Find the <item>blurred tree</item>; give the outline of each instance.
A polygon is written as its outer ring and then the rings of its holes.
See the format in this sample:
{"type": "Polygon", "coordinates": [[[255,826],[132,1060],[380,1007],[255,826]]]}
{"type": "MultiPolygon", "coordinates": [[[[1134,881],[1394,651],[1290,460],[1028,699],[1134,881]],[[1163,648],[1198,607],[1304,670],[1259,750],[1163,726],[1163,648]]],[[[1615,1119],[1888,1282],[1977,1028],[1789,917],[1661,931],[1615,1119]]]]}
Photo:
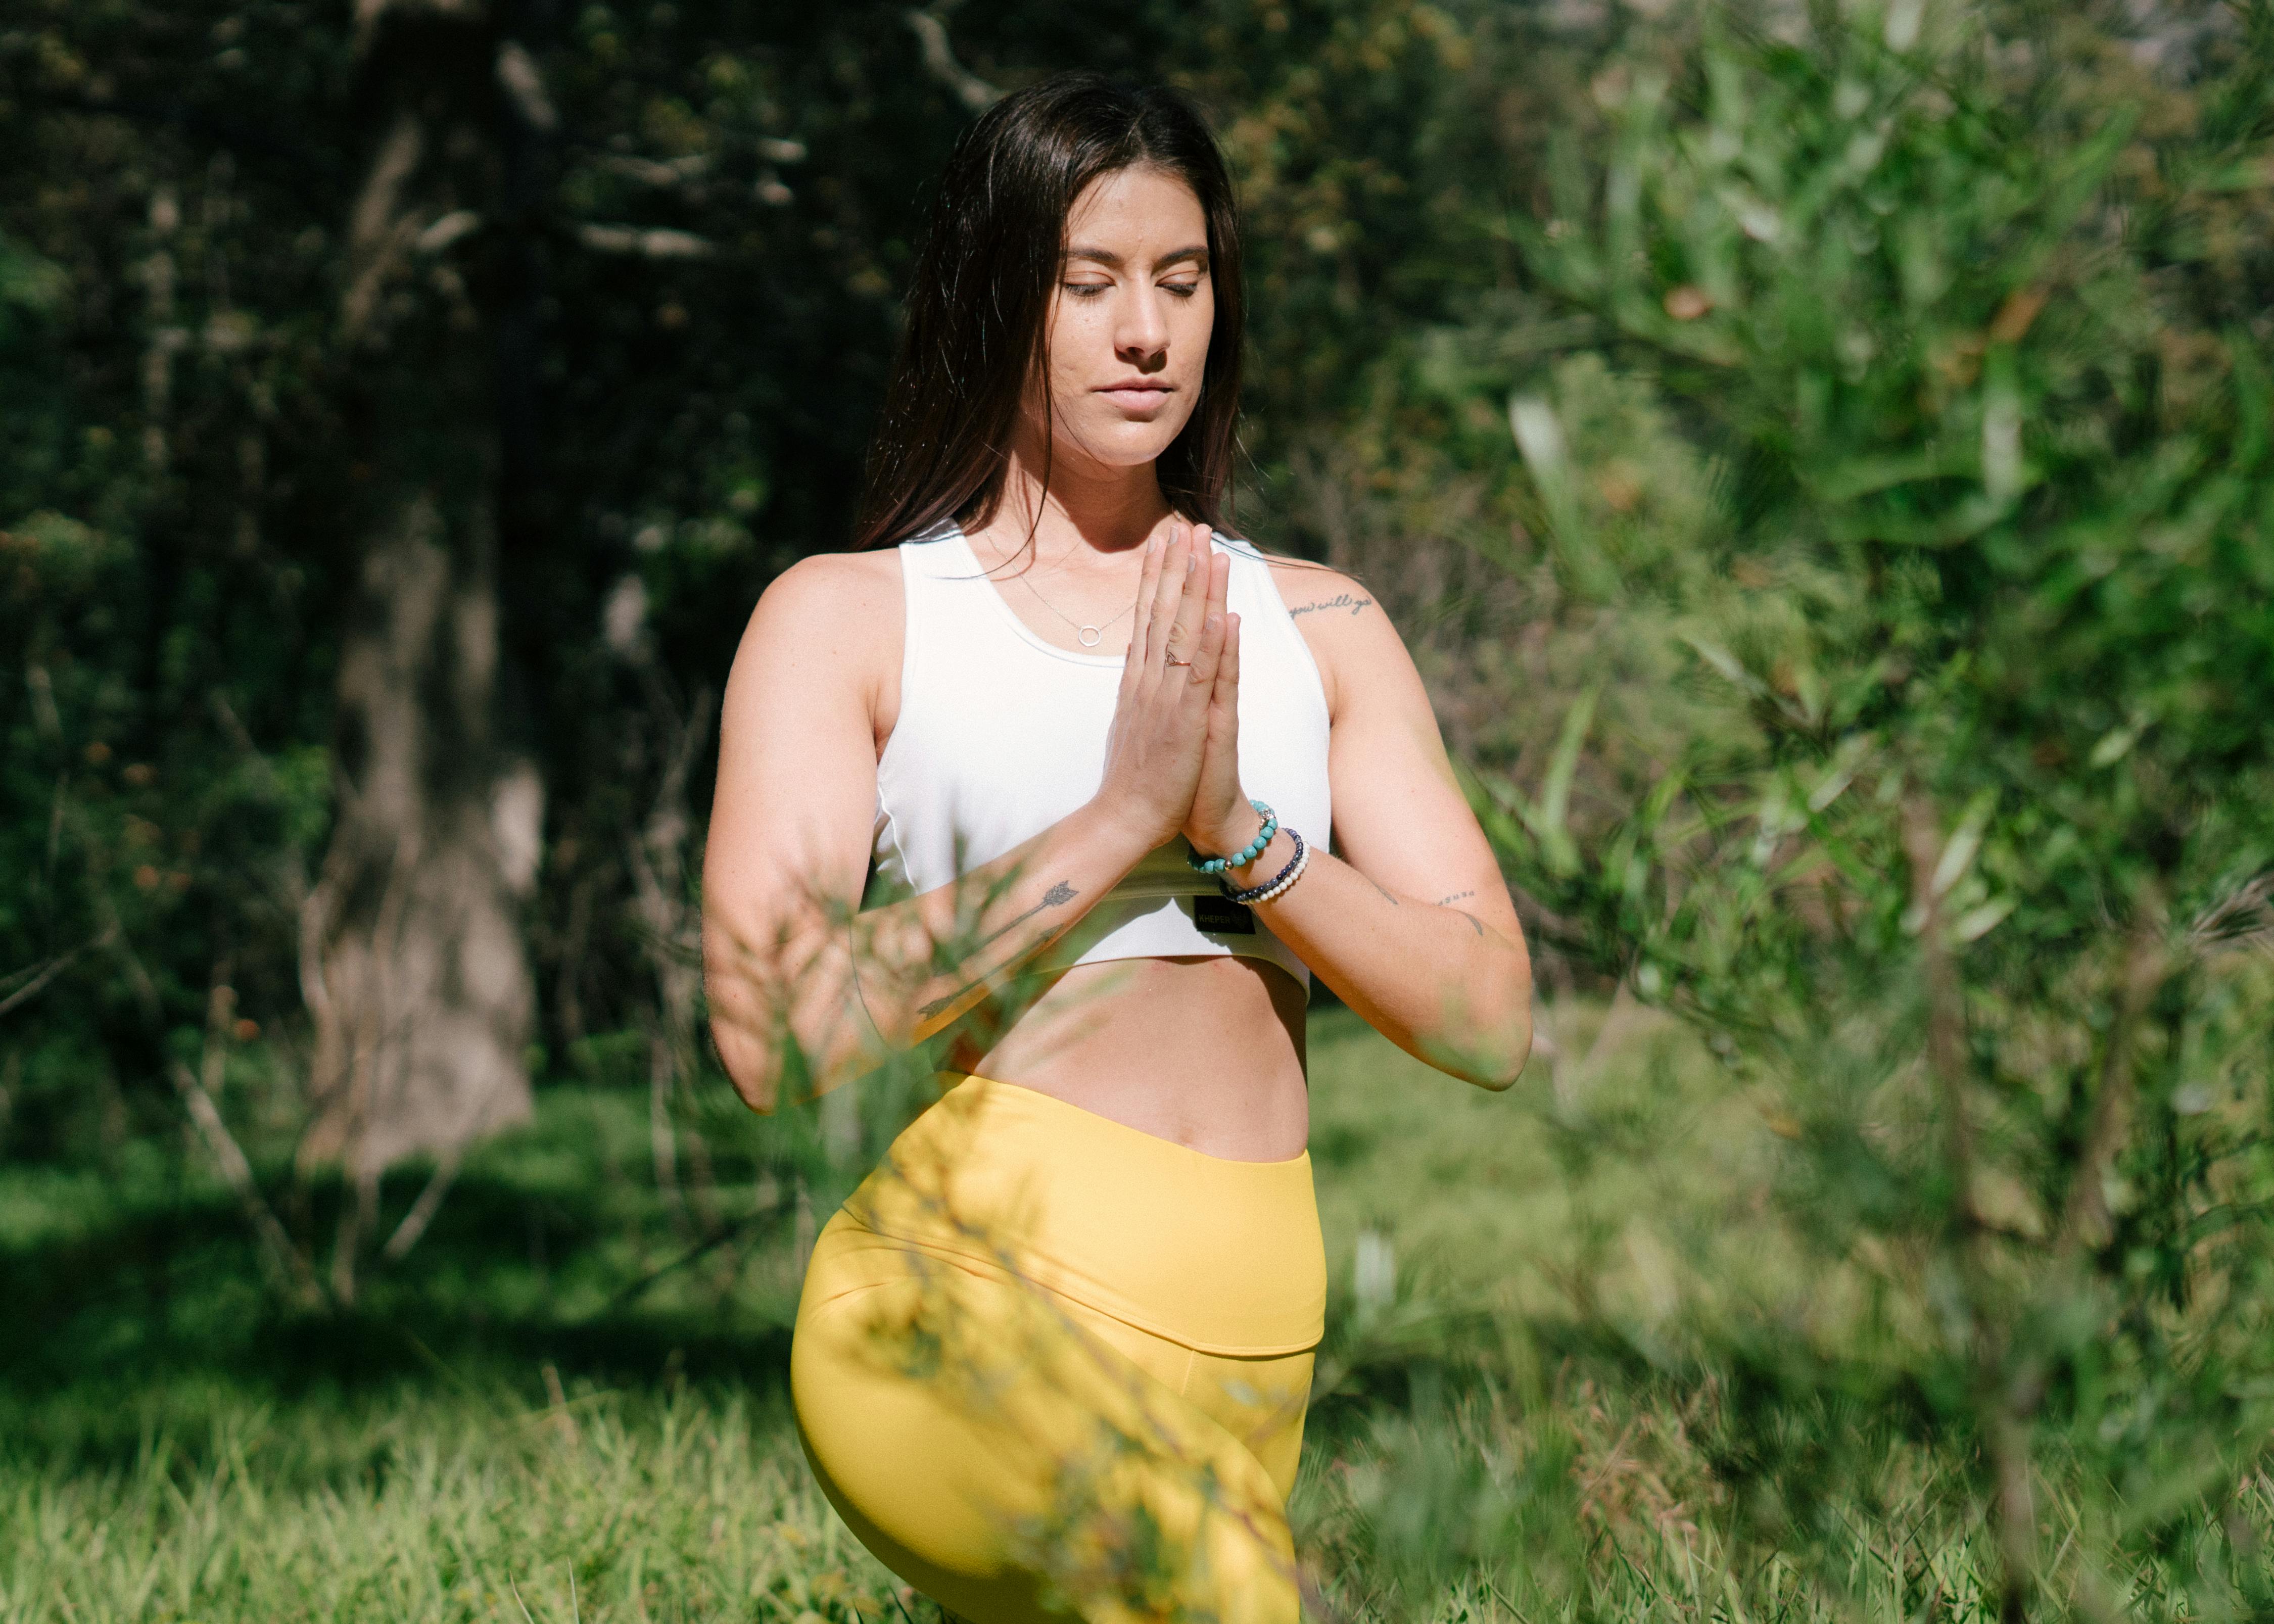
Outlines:
{"type": "MultiPolygon", "coordinates": [[[[305,1051],[275,1048],[270,1132],[312,1109],[303,1169],[344,1156],[362,1190],[403,1154],[439,1153],[525,1107],[535,950],[550,974],[551,1035],[569,1040],[683,997],[659,921],[687,904],[685,866],[637,849],[655,793],[699,797],[683,744],[766,576],[841,534],[892,328],[892,286],[918,186],[970,113],[951,41],[885,5],[789,15],[773,8],[372,4],[336,17],[284,4],[146,4],[36,5],[0,27],[9,403],[23,430],[0,455],[11,563],[8,838],[23,856],[0,918],[19,985],[12,1148],[64,1154],[132,1134],[160,1102],[143,1085],[210,1026],[211,987],[229,989],[224,1049],[254,1029],[294,1043],[301,1002],[313,1017],[305,1051]],[[629,906],[638,873],[667,873],[679,893],[629,906]]],[[[350,1281],[361,1202],[352,1204],[338,1280],[350,1281]]],[[[257,1075],[250,1050],[220,1075],[257,1075]]]]}
{"type": "Polygon", "coordinates": [[[344,222],[338,344],[344,366],[338,406],[357,453],[344,519],[358,589],[339,634],[337,813],[308,928],[320,936],[320,965],[308,987],[317,1032],[306,1162],[346,1161],[357,1191],[336,1253],[335,1289],[349,1296],[358,1237],[373,1220],[380,1175],[409,1154],[454,1154],[491,1127],[527,1116],[531,1101],[523,1062],[534,1003],[517,907],[537,876],[543,785],[534,764],[500,738],[500,524],[515,505],[501,481],[507,430],[519,441],[520,483],[529,478],[531,347],[533,145],[559,125],[534,57],[505,17],[381,0],[358,13],[356,105],[367,155],[344,222]],[[450,252],[471,237],[487,264],[465,264],[450,252]]]}
{"type": "Polygon", "coordinates": [[[245,1132],[298,1137],[304,1174],[340,1157],[354,1173],[343,1285],[379,1170],[407,1154],[435,1155],[444,1183],[463,1139],[526,1104],[525,1053],[639,1019],[658,1026],[659,1173],[669,1162],[670,1101],[693,1061],[684,951],[705,768],[702,718],[758,589],[784,563],[842,538],[923,184],[986,96],[1066,64],[1184,80],[1217,112],[1252,177],[1259,264],[1273,265],[1258,327],[1263,420],[1294,425],[1346,410],[1365,373],[1314,354],[1321,309],[1389,327],[1433,305],[1428,278],[1394,282],[1398,244],[1469,230],[1463,214],[1414,207],[1450,173],[1420,169],[1457,107],[1428,88],[1471,25],[1404,4],[1143,5],[1104,26],[1043,4],[933,8],[375,4],[336,14],[273,0],[34,2],[0,27],[0,228],[14,255],[6,355],[21,432],[0,454],[0,509],[12,557],[7,832],[23,884],[0,915],[11,966],[70,964],[16,1007],[14,1149],[74,1155],[164,1121],[173,1060],[220,1042],[222,1088],[245,1132]],[[1360,271],[1305,239],[1339,211],[1360,271]]]}

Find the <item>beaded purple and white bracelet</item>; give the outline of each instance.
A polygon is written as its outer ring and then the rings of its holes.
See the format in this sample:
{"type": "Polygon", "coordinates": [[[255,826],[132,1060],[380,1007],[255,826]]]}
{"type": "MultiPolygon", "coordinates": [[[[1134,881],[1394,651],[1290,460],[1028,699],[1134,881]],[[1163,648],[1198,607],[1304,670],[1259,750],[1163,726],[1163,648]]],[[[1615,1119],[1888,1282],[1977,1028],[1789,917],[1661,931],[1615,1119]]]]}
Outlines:
{"type": "Polygon", "coordinates": [[[1275,899],[1292,886],[1306,868],[1309,848],[1298,831],[1286,828],[1295,845],[1294,854],[1280,873],[1260,886],[1246,890],[1235,890],[1227,885],[1224,886],[1224,894],[1229,901],[1246,906],[1253,906],[1275,899]]]}

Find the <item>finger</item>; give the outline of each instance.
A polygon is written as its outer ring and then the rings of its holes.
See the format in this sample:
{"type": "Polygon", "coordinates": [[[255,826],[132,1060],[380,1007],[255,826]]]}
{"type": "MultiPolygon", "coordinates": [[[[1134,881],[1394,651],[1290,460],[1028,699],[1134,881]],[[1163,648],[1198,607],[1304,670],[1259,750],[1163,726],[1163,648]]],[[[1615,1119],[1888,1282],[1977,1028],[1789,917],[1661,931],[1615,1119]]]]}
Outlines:
{"type": "Polygon", "coordinates": [[[1222,650],[1218,658],[1210,690],[1211,734],[1229,739],[1236,737],[1239,667],[1240,617],[1235,613],[1226,613],[1222,650]]]}
{"type": "Polygon", "coordinates": [[[1141,563],[1141,574],[1132,612],[1132,630],[1125,658],[1125,669],[1141,669],[1149,655],[1153,601],[1162,568],[1163,540],[1157,533],[1147,539],[1141,563]]]}
{"type": "Polygon", "coordinates": [[[1213,554],[1188,545],[1186,554],[1186,567],[1169,632],[1171,649],[1179,658],[1189,659],[1198,640],[1201,621],[1208,611],[1209,584],[1213,573],[1213,554]]]}
{"type": "Polygon", "coordinates": [[[1150,665],[1158,668],[1166,650],[1190,553],[1183,524],[1172,523],[1156,583],[1149,614],[1148,658],[1150,665]]]}
{"type": "Polygon", "coordinates": [[[1176,565],[1173,532],[1165,532],[1156,538],[1156,549],[1149,573],[1146,575],[1133,617],[1138,623],[1133,632],[1133,650],[1140,663],[1141,674],[1150,674],[1158,665],[1167,623],[1163,613],[1161,600],[1176,565]]]}
{"type": "Polygon", "coordinates": [[[1197,632],[1197,618],[1186,613],[1192,596],[1192,578],[1197,568],[1197,560],[1187,538],[1173,544],[1161,587],[1156,618],[1157,666],[1164,658],[1188,663],[1197,632]]]}
{"type": "Polygon", "coordinates": [[[1213,694],[1225,636],[1225,616],[1212,609],[1204,615],[1198,635],[1187,677],[1186,697],[1198,709],[1204,709],[1213,694]]]}
{"type": "Polygon", "coordinates": [[[1202,601],[1202,623],[1190,675],[1193,683],[1201,688],[1203,696],[1212,689],[1224,642],[1230,560],[1223,555],[1210,555],[1206,567],[1207,585],[1202,601]]]}

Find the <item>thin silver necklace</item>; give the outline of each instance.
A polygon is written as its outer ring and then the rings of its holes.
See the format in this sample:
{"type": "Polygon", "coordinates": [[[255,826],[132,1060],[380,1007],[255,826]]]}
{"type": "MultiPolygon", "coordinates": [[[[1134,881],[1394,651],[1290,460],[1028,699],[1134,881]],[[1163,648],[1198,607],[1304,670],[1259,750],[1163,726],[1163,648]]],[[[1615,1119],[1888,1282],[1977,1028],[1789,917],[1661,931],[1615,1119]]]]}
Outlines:
{"type": "Polygon", "coordinates": [[[1095,648],[1101,643],[1105,630],[1133,610],[1133,600],[1120,612],[1102,624],[1080,622],[1066,615],[1039,591],[1023,572],[1016,577],[1044,607],[1075,630],[1078,641],[1085,648],[1095,648]]]}

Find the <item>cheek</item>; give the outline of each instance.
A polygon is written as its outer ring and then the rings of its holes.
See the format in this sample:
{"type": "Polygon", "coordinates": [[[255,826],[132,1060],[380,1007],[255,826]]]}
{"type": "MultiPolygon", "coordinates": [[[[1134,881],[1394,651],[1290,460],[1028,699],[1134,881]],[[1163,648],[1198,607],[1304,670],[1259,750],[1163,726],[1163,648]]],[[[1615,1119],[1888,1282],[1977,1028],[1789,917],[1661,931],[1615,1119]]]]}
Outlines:
{"type": "Polygon", "coordinates": [[[1030,379],[1025,393],[1025,410],[1032,416],[1044,410],[1044,385],[1047,380],[1050,415],[1064,427],[1068,402],[1080,396],[1085,367],[1084,357],[1094,341],[1083,320],[1085,312],[1080,303],[1061,294],[1052,300],[1043,335],[1045,360],[1043,372],[1030,379]]]}
{"type": "Polygon", "coordinates": [[[1094,304],[1061,295],[1054,301],[1048,329],[1050,367],[1054,380],[1076,377],[1096,364],[1096,353],[1102,346],[1110,352],[1110,340],[1103,335],[1098,311],[1094,304]]]}
{"type": "Polygon", "coordinates": [[[1206,288],[1181,304],[1173,350],[1182,374],[1196,379],[1203,372],[1213,329],[1214,309],[1212,294],[1206,288]]]}

